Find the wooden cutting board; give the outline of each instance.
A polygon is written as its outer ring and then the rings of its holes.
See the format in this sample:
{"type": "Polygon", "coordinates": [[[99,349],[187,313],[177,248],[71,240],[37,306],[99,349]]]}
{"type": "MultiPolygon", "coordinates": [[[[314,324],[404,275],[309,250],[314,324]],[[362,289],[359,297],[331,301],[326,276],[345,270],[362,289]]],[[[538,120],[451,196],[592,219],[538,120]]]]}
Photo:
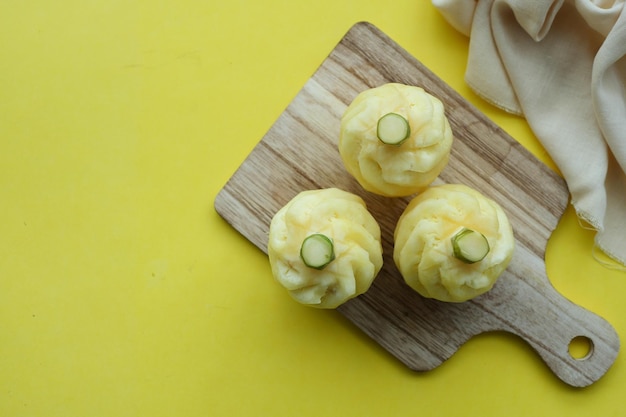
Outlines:
{"type": "Polygon", "coordinates": [[[532,346],[553,372],[567,384],[580,387],[590,385],[604,375],[616,358],[619,348],[619,338],[612,326],[602,318],[567,300],[554,289],[547,278],[544,261],[547,242],[568,204],[569,193],[565,182],[397,44],[371,24],[363,22],[353,26],[300,91],[216,197],[215,210],[239,232],[266,253],[269,224],[274,214],[301,190],[337,187],[360,195],[381,226],[385,264],[368,292],[342,305],[338,310],[373,339],[413,370],[423,371],[433,369],[449,358],[472,336],[489,331],[505,331],[518,335],[532,346]],[[435,183],[462,183],[474,188],[498,202],[508,214],[516,237],[516,250],[511,264],[491,291],[468,302],[453,304],[422,298],[404,283],[393,262],[393,232],[397,220],[410,198],[385,198],[365,192],[345,170],[337,150],[340,119],[346,107],[360,91],[388,82],[396,82],[420,86],[444,102],[455,138],[449,164],[435,183]],[[579,336],[587,338],[593,348],[585,358],[574,359],[569,352],[570,341],[579,336]]]}

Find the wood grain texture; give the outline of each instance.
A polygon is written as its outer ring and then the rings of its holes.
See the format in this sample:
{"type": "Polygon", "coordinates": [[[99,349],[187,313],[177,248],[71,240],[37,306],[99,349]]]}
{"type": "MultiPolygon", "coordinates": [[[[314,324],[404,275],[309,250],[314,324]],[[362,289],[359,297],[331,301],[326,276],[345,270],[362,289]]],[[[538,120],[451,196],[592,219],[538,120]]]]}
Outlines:
{"type": "Polygon", "coordinates": [[[433,369],[449,358],[472,336],[488,331],[506,331],[519,336],[529,343],[555,374],[566,383],[578,387],[590,385],[606,373],[615,360],[619,349],[619,338],[612,326],[602,318],[568,301],[552,287],[546,275],[544,259],[547,242],[570,200],[565,182],[398,45],[371,24],[364,22],[354,25],[305,85],[216,197],[215,210],[233,227],[266,253],[269,224],[274,214],[301,190],[336,187],[361,195],[381,227],[385,262],[382,270],[367,293],[344,304],[338,310],[373,339],[410,368],[421,371],[433,369]],[[393,262],[393,232],[397,220],[410,198],[384,198],[364,191],[344,169],[337,148],[340,119],[346,107],[360,91],[389,82],[396,82],[420,86],[443,101],[455,138],[449,163],[435,183],[464,183],[498,202],[509,216],[516,238],[516,250],[511,264],[491,291],[468,302],[453,304],[422,298],[404,283],[393,262]],[[585,359],[573,359],[569,353],[569,342],[578,335],[591,339],[593,350],[585,359]]]}

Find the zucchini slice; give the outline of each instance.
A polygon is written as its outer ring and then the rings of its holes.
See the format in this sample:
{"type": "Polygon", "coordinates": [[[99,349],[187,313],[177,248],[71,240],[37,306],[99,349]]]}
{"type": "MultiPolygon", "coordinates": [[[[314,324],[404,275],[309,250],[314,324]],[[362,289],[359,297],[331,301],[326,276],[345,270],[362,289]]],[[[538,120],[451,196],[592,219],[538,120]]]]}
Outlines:
{"type": "Polygon", "coordinates": [[[323,234],[311,234],[303,240],[300,251],[300,256],[306,266],[320,270],[327,266],[331,262],[335,259],[334,248],[333,242],[330,238],[323,234]]]}
{"type": "Polygon", "coordinates": [[[470,264],[478,262],[485,258],[490,250],[489,244],[486,238],[483,234],[467,228],[464,228],[451,238],[452,241],[453,253],[455,257],[464,262],[470,264]]]}
{"type": "Polygon", "coordinates": [[[382,142],[389,145],[400,146],[410,135],[410,126],[408,120],[403,116],[394,112],[386,114],[379,119],[377,125],[377,137],[382,142]]]}

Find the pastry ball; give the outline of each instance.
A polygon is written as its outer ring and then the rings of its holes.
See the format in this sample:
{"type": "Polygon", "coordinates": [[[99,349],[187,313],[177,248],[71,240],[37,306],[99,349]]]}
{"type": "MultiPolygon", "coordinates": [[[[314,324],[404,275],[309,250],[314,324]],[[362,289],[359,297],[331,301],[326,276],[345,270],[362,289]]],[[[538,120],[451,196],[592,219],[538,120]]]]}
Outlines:
{"type": "Polygon", "coordinates": [[[497,203],[466,185],[448,184],[431,187],[413,199],[408,205],[397,223],[394,235],[394,262],[407,284],[424,297],[450,302],[463,302],[486,292],[491,289],[512,258],[514,250],[514,238],[511,225],[504,211],[497,203]]]}
{"type": "Polygon", "coordinates": [[[453,140],[452,132],[441,101],[418,87],[395,83],[390,83],[361,92],[347,108],[341,119],[339,143],[339,152],[347,170],[361,185],[365,190],[388,197],[406,196],[422,191],[434,181],[447,164],[453,140]]]}
{"type": "Polygon", "coordinates": [[[268,247],[269,260],[274,278],[286,289],[293,299],[307,306],[330,309],[335,308],[348,300],[366,292],[382,267],[383,262],[380,227],[368,210],[364,202],[360,197],[348,192],[334,188],[304,191],[297,195],[275,214],[270,225],[268,247]]]}

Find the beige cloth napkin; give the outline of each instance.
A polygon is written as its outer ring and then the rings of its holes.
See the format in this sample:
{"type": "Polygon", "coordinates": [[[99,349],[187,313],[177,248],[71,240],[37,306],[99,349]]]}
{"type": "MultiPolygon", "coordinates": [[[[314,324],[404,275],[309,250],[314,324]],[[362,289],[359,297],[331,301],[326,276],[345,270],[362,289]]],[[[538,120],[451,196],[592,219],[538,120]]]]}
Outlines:
{"type": "Polygon", "coordinates": [[[465,81],[481,97],[507,111],[524,116],[537,137],[561,171],[569,187],[572,203],[578,215],[596,230],[596,246],[614,260],[626,266],[626,14],[623,0],[431,0],[434,5],[452,26],[470,38],[469,55],[465,81]]]}

